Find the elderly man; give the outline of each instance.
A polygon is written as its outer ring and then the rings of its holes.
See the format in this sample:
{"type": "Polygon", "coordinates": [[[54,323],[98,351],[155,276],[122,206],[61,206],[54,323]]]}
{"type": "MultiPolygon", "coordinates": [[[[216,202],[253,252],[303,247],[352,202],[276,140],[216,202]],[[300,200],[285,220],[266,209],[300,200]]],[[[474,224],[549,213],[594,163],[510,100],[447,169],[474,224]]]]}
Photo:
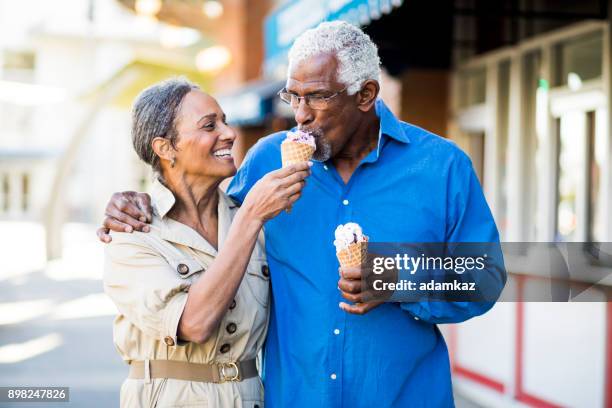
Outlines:
{"type": "MultiPolygon", "coordinates": [[[[317,147],[311,175],[300,199],[291,210],[268,222],[264,228],[273,296],[270,325],[264,356],[265,395],[267,407],[453,407],[449,357],[444,340],[436,324],[462,322],[492,308],[493,302],[445,302],[363,303],[359,273],[347,269],[340,279],[333,241],[335,227],[346,222],[358,222],[374,242],[499,242],[498,232],[468,157],[452,143],[415,126],[399,121],[379,98],[380,64],[376,46],[360,29],[343,22],[325,22],[299,36],[290,51],[287,85],[278,95],[293,108],[298,128],[315,135],[317,147]]],[[[227,192],[240,203],[257,180],[281,166],[280,147],[285,131],[261,139],[249,152],[227,192]]],[[[104,228],[147,228],[137,218],[146,216],[147,205],[137,205],[145,196],[130,192],[113,195],[104,228]],[[127,198],[131,204],[117,208],[127,198]]],[[[487,276],[488,284],[501,290],[505,282],[505,273],[487,276]]],[[[100,229],[99,234],[104,241],[106,229],[100,229]]]]}

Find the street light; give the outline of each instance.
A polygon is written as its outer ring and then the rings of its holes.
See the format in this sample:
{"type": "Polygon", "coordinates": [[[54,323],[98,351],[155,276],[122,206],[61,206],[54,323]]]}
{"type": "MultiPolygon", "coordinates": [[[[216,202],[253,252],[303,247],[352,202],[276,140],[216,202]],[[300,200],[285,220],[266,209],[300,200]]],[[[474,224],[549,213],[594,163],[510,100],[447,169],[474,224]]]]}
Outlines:
{"type": "Polygon", "coordinates": [[[231,54],[228,48],[224,46],[212,46],[199,52],[196,57],[196,67],[203,72],[215,72],[221,70],[229,64],[231,60],[231,54]]]}
{"type": "Polygon", "coordinates": [[[169,25],[165,25],[161,27],[159,40],[162,47],[167,48],[187,47],[194,44],[199,40],[200,36],[199,32],[196,30],[188,28],[169,25]]]}
{"type": "Polygon", "coordinates": [[[136,0],[135,5],[135,10],[137,14],[148,17],[152,17],[156,16],[161,9],[162,5],[162,0],[136,0]]]}
{"type": "Polygon", "coordinates": [[[208,0],[203,3],[202,11],[209,19],[217,19],[222,15],[224,10],[221,2],[214,0],[208,0]]]}

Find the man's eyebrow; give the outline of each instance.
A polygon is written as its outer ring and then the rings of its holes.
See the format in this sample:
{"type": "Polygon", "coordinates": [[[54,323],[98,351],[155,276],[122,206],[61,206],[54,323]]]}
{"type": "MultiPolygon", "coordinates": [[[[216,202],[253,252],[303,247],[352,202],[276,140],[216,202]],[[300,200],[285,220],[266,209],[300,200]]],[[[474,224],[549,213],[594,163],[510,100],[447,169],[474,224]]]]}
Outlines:
{"type": "Polygon", "coordinates": [[[330,89],[326,88],[318,88],[307,93],[312,94],[322,93],[331,92],[330,89]]]}
{"type": "MultiPolygon", "coordinates": [[[[305,92],[306,95],[315,94],[319,94],[324,93],[331,92],[330,89],[324,88],[316,88],[318,89],[310,90],[307,92],[305,92]]],[[[287,92],[295,94],[297,94],[298,93],[293,90],[287,90],[287,92]]]]}
{"type": "Polygon", "coordinates": [[[197,124],[199,124],[205,119],[212,119],[216,118],[217,114],[216,113],[212,113],[202,116],[197,122],[197,124]]]}

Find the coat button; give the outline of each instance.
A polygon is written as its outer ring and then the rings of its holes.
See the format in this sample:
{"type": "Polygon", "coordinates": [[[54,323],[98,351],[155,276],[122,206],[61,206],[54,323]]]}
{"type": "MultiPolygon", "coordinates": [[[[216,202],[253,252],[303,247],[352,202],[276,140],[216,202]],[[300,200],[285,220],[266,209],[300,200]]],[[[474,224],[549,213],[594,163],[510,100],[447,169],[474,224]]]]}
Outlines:
{"type": "Polygon", "coordinates": [[[230,303],[229,309],[232,310],[236,307],[236,300],[234,299],[231,304],[230,303]]]}
{"type": "Polygon", "coordinates": [[[266,277],[269,277],[269,269],[268,265],[262,265],[261,270],[262,274],[266,277]]]}
{"type": "Polygon", "coordinates": [[[234,323],[229,323],[226,327],[227,332],[231,334],[235,333],[237,329],[237,325],[234,323]]]}
{"type": "Polygon", "coordinates": [[[184,275],[188,273],[189,272],[189,268],[186,264],[182,264],[182,263],[178,265],[177,270],[179,274],[184,275]]]}
{"type": "Polygon", "coordinates": [[[175,343],[172,337],[168,336],[164,338],[164,341],[167,346],[174,346],[175,344],[175,343]]]}
{"type": "Polygon", "coordinates": [[[227,353],[231,348],[230,344],[226,343],[221,346],[220,351],[222,353],[227,353]]]}

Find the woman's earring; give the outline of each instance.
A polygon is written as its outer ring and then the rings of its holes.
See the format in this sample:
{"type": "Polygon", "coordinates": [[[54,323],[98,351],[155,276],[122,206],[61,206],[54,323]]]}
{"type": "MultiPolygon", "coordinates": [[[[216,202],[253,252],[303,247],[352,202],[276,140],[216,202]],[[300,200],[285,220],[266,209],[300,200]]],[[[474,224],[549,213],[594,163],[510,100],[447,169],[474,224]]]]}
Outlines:
{"type": "Polygon", "coordinates": [[[174,156],[171,161],[171,167],[174,168],[175,166],[176,159],[174,156]]]}

